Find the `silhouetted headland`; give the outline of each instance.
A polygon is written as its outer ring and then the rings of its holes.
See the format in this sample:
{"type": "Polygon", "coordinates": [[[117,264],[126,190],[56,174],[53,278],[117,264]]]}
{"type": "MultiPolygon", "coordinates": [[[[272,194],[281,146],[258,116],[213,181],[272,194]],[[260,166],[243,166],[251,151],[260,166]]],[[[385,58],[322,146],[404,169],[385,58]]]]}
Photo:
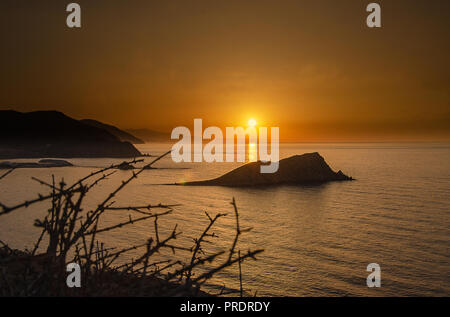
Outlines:
{"type": "Polygon", "coordinates": [[[0,111],[0,159],[21,158],[39,158],[43,157],[64,158],[88,157],[93,158],[103,157],[114,158],[129,158],[142,155],[130,142],[124,142],[106,130],[98,127],[92,126],[71,118],[58,111],[40,111],[25,113],[10,110],[0,111]]]}
{"type": "Polygon", "coordinates": [[[234,187],[240,187],[261,186],[285,184],[317,184],[335,181],[353,180],[353,178],[345,175],[342,171],[334,172],[319,153],[308,153],[306,154],[293,156],[279,161],[279,168],[277,172],[270,174],[264,174],[260,172],[260,167],[263,163],[259,161],[247,164],[235,169],[228,173],[215,179],[203,181],[187,182],[179,185],[225,186],[234,187]]]}
{"type": "Polygon", "coordinates": [[[146,129],[129,129],[125,131],[143,140],[148,143],[154,142],[167,143],[172,143],[173,141],[171,138],[171,134],[169,133],[162,132],[146,129]]]}
{"type": "Polygon", "coordinates": [[[81,121],[81,122],[91,126],[97,127],[105,130],[109,132],[118,138],[119,138],[120,141],[124,141],[129,142],[133,144],[142,144],[146,143],[142,140],[129,133],[122,130],[112,125],[107,124],[91,119],[84,119],[79,121],[81,121]]]}

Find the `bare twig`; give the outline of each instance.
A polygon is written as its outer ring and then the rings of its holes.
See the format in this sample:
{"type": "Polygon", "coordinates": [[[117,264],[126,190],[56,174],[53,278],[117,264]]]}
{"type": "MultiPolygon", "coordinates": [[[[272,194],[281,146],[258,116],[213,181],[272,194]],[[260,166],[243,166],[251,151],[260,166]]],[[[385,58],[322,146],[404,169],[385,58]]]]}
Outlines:
{"type": "MultiPolygon", "coordinates": [[[[114,197],[145,170],[171,152],[167,152],[142,167],[132,171],[132,174],[107,195],[97,206],[88,211],[84,210],[85,199],[92,188],[109,178],[122,163],[103,168],[80,179],[72,185],[68,185],[62,180],[57,184],[53,175],[51,183],[32,177],[33,180],[50,189],[50,193],[10,207],[0,203],[0,216],[40,202],[49,202],[51,205],[44,219],[35,221],[35,226],[43,229],[31,252],[21,253],[21,257],[28,258],[22,273],[18,278],[7,274],[7,267],[0,266],[1,279],[0,294],[27,296],[71,295],[108,294],[111,285],[109,279],[113,279],[130,286],[127,279],[138,279],[133,294],[128,287],[126,295],[136,295],[151,294],[161,296],[189,294],[191,296],[197,296],[201,286],[217,273],[236,263],[239,267],[240,296],[243,296],[242,261],[253,258],[263,250],[249,251],[241,257],[241,252],[236,250],[240,236],[251,229],[241,229],[239,221],[239,213],[234,197],[231,203],[234,210],[236,230],[230,249],[208,254],[203,245],[212,242],[218,236],[212,231],[218,220],[227,215],[219,213],[212,217],[205,211],[209,222],[198,238],[194,238],[194,245],[190,248],[173,244],[180,234],[176,226],[168,236],[162,235],[159,228],[160,217],[170,214],[179,204],[151,204],[132,206],[115,206],[114,197]],[[154,234],[143,243],[121,249],[108,248],[98,240],[98,234],[133,225],[153,218],[154,234]],[[68,289],[65,285],[65,264],[72,262],[79,263],[87,285],[80,289],[68,289]],[[129,220],[99,228],[100,218],[106,211],[129,211],[144,215],[133,219],[129,214],[129,220]],[[155,255],[164,250],[189,252],[190,261],[186,264],[179,260],[160,260],[155,255]],[[146,248],[143,254],[124,264],[113,266],[114,262],[125,253],[146,248]],[[48,241],[45,254],[37,254],[43,241],[48,241]],[[215,267],[214,262],[225,254],[225,262],[215,267]],[[160,282],[156,288],[149,287],[148,283],[156,279],[160,282]],[[65,258],[69,254],[74,257],[69,261],[65,258]],[[197,276],[197,270],[202,273],[197,276]],[[35,266],[41,267],[36,271],[35,266]],[[159,213],[153,209],[160,209],[159,213]]],[[[1,241],[0,255],[14,256],[15,252],[1,241]]],[[[133,164],[144,161],[134,159],[128,163],[133,164]]],[[[236,291],[224,292],[225,286],[220,294],[232,293],[236,291]]],[[[1,179],[12,171],[8,171],[1,179]]]]}

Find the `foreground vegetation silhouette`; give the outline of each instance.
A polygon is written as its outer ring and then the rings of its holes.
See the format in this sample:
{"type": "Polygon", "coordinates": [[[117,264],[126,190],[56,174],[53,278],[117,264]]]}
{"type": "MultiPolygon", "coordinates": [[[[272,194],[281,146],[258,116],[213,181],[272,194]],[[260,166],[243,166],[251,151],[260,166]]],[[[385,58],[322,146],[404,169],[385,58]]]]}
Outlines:
{"type": "MultiPolygon", "coordinates": [[[[241,234],[250,230],[241,228],[239,222],[239,213],[234,197],[231,203],[235,219],[235,233],[229,249],[215,252],[206,252],[203,246],[219,237],[213,231],[214,226],[220,218],[227,215],[221,213],[211,216],[205,211],[209,223],[199,237],[194,239],[192,247],[188,248],[176,245],[175,241],[180,234],[176,226],[169,235],[163,237],[159,232],[159,219],[170,215],[177,205],[116,206],[113,200],[125,187],[142,173],[171,152],[167,152],[141,167],[129,172],[132,174],[125,179],[95,207],[90,209],[85,206],[85,201],[92,189],[116,172],[120,164],[110,166],[96,171],[69,185],[62,181],[57,183],[53,177],[51,183],[38,179],[32,178],[49,189],[49,193],[13,206],[7,206],[0,201],[0,216],[22,209],[41,202],[50,202],[50,207],[44,218],[36,220],[34,225],[42,230],[32,250],[14,250],[5,243],[0,241],[0,296],[199,296],[224,295],[237,291],[241,297],[244,293],[242,282],[241,263],[248,259],[256,260],[255,256],[264,251],[260,249],[243,253],[237,248],[241,234]],[[99,234],[132,225],[149,219],[153,220],[154,234],[145,242],[122,249],[107,247],[97,238],[99,234]],[[239,265],[240,290],[225,290],[225,285],[218,294],[210,294],[201,290],[202,286],[217,273],[235,264],[239,265]],[[129,212],[129,220],[112,225],[100,228],[99,221],[106,211],[129,212]],[[81,267],[82,287],[69,288],[66,284],[67,273],[66,268],[69,263],[76,263],[81,267]],[[158,259],[158,253],[164,249],[168,249],[174,252],[187,252],[190,260],[185,263],[176,259],[162,260],[158,259]],[[117,259],[132,250],[142,250],[141,255],[125,264],[117,264],[117,259]]],[[[14,170],[10,170],[0,176],[2,182],[14,170]]],[[[135,159],[126,163],[133,165],[145,161],[135,159]]]]}

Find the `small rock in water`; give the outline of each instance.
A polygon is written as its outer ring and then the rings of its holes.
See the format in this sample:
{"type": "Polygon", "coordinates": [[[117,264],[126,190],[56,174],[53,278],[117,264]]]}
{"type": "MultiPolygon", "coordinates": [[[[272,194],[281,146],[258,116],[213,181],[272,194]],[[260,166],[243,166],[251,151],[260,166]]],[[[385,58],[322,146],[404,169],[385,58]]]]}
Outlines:
{"type": "Polygon", "coordinates": [[[121,170],[130,170],[135,168],[130,164],[126,162],[122,162],[117,168],[121,170]]]}
{"type": "Polygon", "coordinates": [[[8,161],[0,162],[0,169],[7,169],[28,168],[45,168],[62,167],[73,166],[73,164],[69,162],[64,160],[44,159],[37,162],[12,162],[8,161]]]}

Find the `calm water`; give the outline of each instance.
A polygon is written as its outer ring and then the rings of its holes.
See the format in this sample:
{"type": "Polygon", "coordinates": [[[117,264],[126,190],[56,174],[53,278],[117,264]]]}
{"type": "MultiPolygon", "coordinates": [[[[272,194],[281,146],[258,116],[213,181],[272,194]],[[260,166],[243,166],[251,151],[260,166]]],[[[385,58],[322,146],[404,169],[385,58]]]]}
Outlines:
{"type": "MultiPolygon", "coordinates": [[[[318,151],[335,170],[340,169],[358,180],[311,187],[287,186],[258,189],[238,189],[218,187],[181,187],[158,185],[180,181],[205,179],[218,176],[240,164],[232,163],[211,164],[195,163],[176,165],[168,158],[158,163],[157,167],[184,167],[188,169],[166,169],[145,171],[142,176],[123,191],[116,204],[181,203],[172,215],[160,219],[160,228],[168,233],[176,223],[183,233],[177,243],[190,246],[193,238],[199,234],[207,223],[204,210],[211,214],[229,212],[228,216],[219,221],[215,231],[220,237],[209,250],[226,249],[231,243],[234,221],[230,201],[235,196],[240,211],[242,227],[253,227],[253,231],[242,236],[241,250],[264,248],[265,252],[256,260],[243,263],[244,287],[251,294],[275,296],[411,296],[450,296],[450,144],[282,144],[281,157],[318,151]],[[366,285],[367,265],[374,262],[380,264],[382,272],[382,288],[370,290],[366,285]]],[[[0,182],[0,202],[13,204],[46,192],[45,188],[29,179],[33,176],[49,181],[52,174],[69,182],[119,160],[89,159],[73,159],[74,167],[51,169],[18,169],[0,182]]],[[[31,247],[38,233],[32,226],[34,219],[43,216],[45,204],[0,217],[0,239],[17,248],[31,247]]],[[[108,246],[128,246],[135,243],[141,243],[153,233],[153,222],[139,224],[101,237],[108,246]]],[[[232,289],[238,288],[237,266],[216,276],[207,287],[212,291],[224,285],[232,289]]],[[[93,204],[103,199],[108,191],[130,172],[120,171],[106,183],[98,187],[89,202],[93,204]]],[[[105,225],[128,219],[128,213],[111,212],[101,224],[105,225]]],[[[169,145],[143,145],[139,149],[150,154],[160,154],[168,149],[169,145]]]]}

